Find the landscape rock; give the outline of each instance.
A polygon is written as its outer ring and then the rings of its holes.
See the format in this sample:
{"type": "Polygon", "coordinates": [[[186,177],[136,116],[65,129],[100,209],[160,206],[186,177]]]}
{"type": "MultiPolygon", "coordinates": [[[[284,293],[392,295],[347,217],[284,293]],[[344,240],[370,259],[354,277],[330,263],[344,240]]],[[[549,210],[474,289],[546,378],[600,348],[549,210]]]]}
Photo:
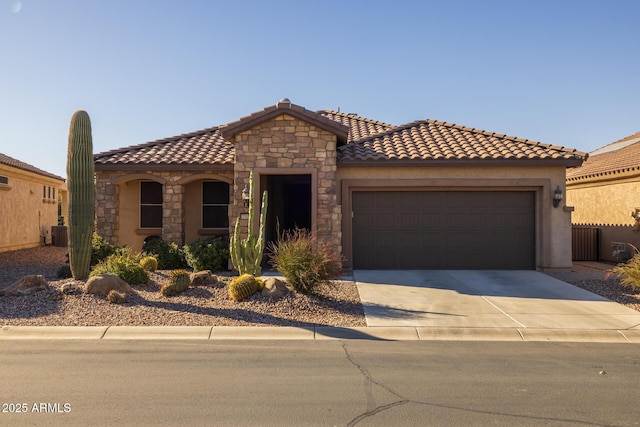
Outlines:
{"type": "Polygon", "coordinates": [[[0,296],[17,296],[26,295],[49,289],[50,287],[43,275],[30,275],[22,278],[3,290],[0,290],[0,296]]]}
{"type": "Polygon", "coordinates": [[[210,270],[202,270],[204,271],[195,272],[190,274],[190,281],[192,286],[203,286],[210,285],[214,284],[218,282],[218,277],[212,274],[210,270]]]}
{"type": "Polygon", "coordinates": [[[264,280],[264,287],[261,293],[262,296],[270,298],[276,300],[281,298],[289,291],[285,282],[281,280],[276,278],[271,277],[264,280]]]}
{"type": "Polygon", "coordinates": [[[105,274],[103,275],[99,275],[89,278],[85,285],[85,293],[96,294],[107,296],[112,289],[126,294],[134,292],[128,283],[116,275],[105,274]]]}
{"type": "Polygon", "coordinates": [[[82,289],[77,282],[68,282],[70,283],[66,283],[61,286],[60,291],[64,294],[74,294],[79,293],[82,289]]]}

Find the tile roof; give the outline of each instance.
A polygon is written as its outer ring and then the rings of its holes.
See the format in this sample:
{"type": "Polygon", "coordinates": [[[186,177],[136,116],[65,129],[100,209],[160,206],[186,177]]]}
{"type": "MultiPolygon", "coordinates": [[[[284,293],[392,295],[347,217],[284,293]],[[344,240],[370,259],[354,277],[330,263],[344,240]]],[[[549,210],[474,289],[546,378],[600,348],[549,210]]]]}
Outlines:
{"type": "Polygon", "coordinates": [[[133,167],[146,166],[155,166],[164,168],[170,165],[175,165],[180,167],[210,165],[233,165],[235,157],[235,149],[233,145],[222,137],[218,127],[206,129],[150,142],[144,144],[126,147],[96,154],[94,158],[97,169],[107,169],[111,165],[119,168],[123,166],[133,167]]]}
{"type": "Polygon", "coordinates": [[[351,142],[393,129],[395,125],[385,123],[361,117],[355,114],[349,114],[327,110],[321,110],[318,113],[330,119],[341,123],[349,127],[348,141],[351,142]]]}
{"type": "Polygon", "coordinates": [[[235,148],[223,135],[232,135],[280,113],[285,110],[333,131],[346,143],[338,146],[338,161],[343,164],[369,163],[373,161],[434,162],[447,161],[482,162],[524,160],[578,166],[587,155],[569,148],[546,145],[541,143],[432,120],[424,120],[398,126],[361,117],[357,115],[325,110],[313,112],[292,104],[286,99],[279,103],[226,125],[105,152],[94,155],[97,169],[183,168],[206,168],[216,165],[222,167],[232,167],[235,160],[235,148]]]}
{"type": "Polygon", "coordinates": [[[13,158],[4,154],[0,153],[0,164],[12,167],[29,172],[50,178],[56,179],[60,180],[65,181],[65,179],[61,177],[43,170],[31,165],[13,158]]]}
{"type": "Polygon", "coordinates": [[[285,113],[333,133],[338,137],[338,143],[346,143],[349,131],[349,127],[339,122],[326,117],[324,115],[306,109],[298,105],[292,104],[286,97],[275,105],[267,107],[262,110],[241,118],[236,121],[220,126],[220,131],[224,137],[232,136],[242,131],[253,127],[257,124],[265,121],[285,113]]]}
{"type": "Polygon", "coordinates": [[[338,158],[344,163],[362,161],[389,160],[444,162],[450,163],[456,161],[481,161],[485,163],[493,161],[530,160],[564,163],[575,166],[580,164],[586,155],[573,149],[544,144],[537,142],[433,120],[423,120],[396,127],[385,132],[368,137],[339,148],[338,158]]]}
{"type": "Polygon", "coordinates": [[[610,176],[627,172],[636,171],[640,171],[640,131],[634,134],[614,142],[591,152],[588,159],[580,167],[567,171],[567,181],[572,182],[610,176]]]}

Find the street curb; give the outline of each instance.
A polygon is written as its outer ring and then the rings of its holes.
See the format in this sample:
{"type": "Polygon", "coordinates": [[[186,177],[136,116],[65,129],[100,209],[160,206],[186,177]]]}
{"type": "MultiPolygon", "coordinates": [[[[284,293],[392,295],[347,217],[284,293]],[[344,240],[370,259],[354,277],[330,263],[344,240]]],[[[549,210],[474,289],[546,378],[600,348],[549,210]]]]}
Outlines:
{"type": "Polygon", "coordinates": [[[0,330],[0,340],[120,340],[289,340],[365,340],[388,341],[483,341],[538,342],[640,343],[640,330],[535,329],[521,328],[447,328],[425,327],[355,327],[351,328],[322,326],[309,327],[229,326],[52,326],[3,326],[0,330]]]}

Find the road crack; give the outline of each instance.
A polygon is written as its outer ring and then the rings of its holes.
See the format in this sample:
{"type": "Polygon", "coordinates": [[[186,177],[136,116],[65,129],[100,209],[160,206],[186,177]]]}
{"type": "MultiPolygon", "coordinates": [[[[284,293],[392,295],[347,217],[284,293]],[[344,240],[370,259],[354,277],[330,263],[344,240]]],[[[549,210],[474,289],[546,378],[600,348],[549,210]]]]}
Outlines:
{"type": "Polygon", "coordinates": [[[366,419],[380,413],[393,408],[409,404],[423,405],[438,408],[488,415],[511,417],[518,419],[525,419],[538,421],[567,423],[575,425],[597,426],[610,427],[617,427],[617,425],[612,424],[604,426],[601,424],[583,420],[573,419],[566,419],[550,417],[541,417],[493,411],[487,411],[456,406],[440,404],[426,401],[421,401],[409,399],[389,386],[373,378],[368,369],[361,364],[354,360],[353,356],[350,354],[345,341],[341,343],[347,359],[351,364],[359,370],[363,377],[364,383],[364,390],[367,397],[367,406],[366,411],[352,419],[346,426],[350,427],[354,426],[366,419]],[[373,393],[373,386],[375,385],[383,389],[399,399],[398,400],[384,405],[377,405],[373,393]]]}

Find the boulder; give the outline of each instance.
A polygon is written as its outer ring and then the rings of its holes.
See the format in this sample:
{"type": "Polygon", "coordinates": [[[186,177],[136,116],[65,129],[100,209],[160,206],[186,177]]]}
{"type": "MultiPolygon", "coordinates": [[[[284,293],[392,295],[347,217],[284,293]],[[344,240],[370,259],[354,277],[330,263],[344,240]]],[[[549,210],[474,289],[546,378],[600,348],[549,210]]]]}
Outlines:
{"type": "Polygon", "coordinates": [[[190,274],[190,281],[192,286],[203,286],[210,285],[214,284],[218,282],[218,277],[212,274],[210,270],[202,270],[204,271],[195,272],[190,274]]]}
{"type": "Polygon", "coordinates": [[[0,296],[16,296],[32,294],[41,291],[46,290],[50,288],[43,275],[29,275],[31,276],[26,276],[12,284],[7,288],[0,290],[0,296]]]}
{"type": "Polygon", "coordinates": [[[271,298],[272,299],[280,299],[289,291],[285,282],[281,280],[276,278],[271,277],[264,280],[264,287],[261,292],[262,296],[271,298]]]}
{"type": "Polygon", "coordinates": [[[128,283],[116,275],[105,274],[103,275],[99,275],[89,278],[85,285],[85,293],[97,294],[106,296],[112,290],[128,294],[133,292],[133,290],[128,283]]]}

